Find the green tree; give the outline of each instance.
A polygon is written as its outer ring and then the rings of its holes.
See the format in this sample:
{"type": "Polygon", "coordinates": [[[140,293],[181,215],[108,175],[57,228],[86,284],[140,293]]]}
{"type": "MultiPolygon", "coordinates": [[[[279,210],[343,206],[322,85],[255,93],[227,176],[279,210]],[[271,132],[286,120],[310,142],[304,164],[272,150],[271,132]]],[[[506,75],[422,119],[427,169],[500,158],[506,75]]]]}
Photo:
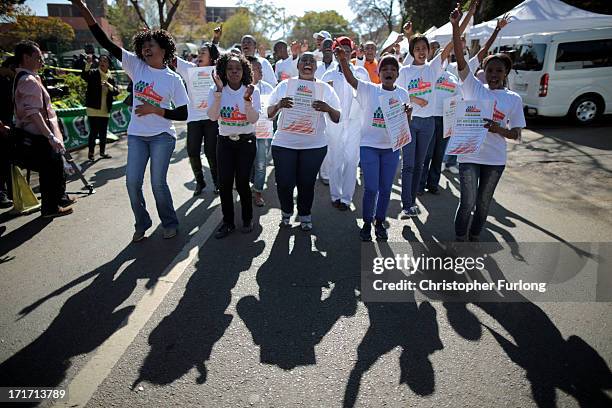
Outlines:
{"type": "Polygon", "coordinates": [[[327,31],[334,37],[346,35],[354,38],[355,34],[352,30],[348,21],[334,10],[320,12],[308,11],[302,17],[298,17],[295,21],[290,37],[295,40],[312,39],[312,35],[316,32],[323,30],[327,31]]]}
{"type": "Polygon", "coordinates": [[[250,15],[255,31],[261,34],[267,38],[273,38],[280,35],[281,38],[285,38],[291,24],[295,20],[296,16],[287,16],[285,7],[279,7],[269,0],[239,0],[238,5],[247,9],[250,15]]]}
{"type": "Polygon", "coordinates": [[[129,47],[133,36],[143,25],[136,12],[133,6],[129,5],[128,0],[115,0],[113,4],[108,7],[108,20],[118,31],[124,46],[129,47]]]}
{"type": "Polygon", "coordinates": [[[39,17],[29,14],[21,14],[14,17],[11,28],[7,31],[0,34],[0,47],[7,49],[12,49],[17,42],[28,39],[37,42],[41,47],[41,49],[59,53],[66,49],[69,44],[74,40],[75,34],[71,26],[65,23],[58,18],[52,17],[39,17]]]}
{"type": "Polygon", "coordinates": [[[4,20],[6,17],[12,15],[10,14],[14,12],[16,6],[24,4],[25,0],[0,0],[0,19],[4,20]]]}
{"type": "Polygon", "coordinates": [[[220,41],[221,47],[228,48],[236,43],[240,43],[242,37],[247,34],[253,35],[257,40],[258,38],[255,32],[254,24],[252,20],[251,15],[247,10],[239,10],[239,11],[226,20],[223,24],[223,34],[220,41]]]}

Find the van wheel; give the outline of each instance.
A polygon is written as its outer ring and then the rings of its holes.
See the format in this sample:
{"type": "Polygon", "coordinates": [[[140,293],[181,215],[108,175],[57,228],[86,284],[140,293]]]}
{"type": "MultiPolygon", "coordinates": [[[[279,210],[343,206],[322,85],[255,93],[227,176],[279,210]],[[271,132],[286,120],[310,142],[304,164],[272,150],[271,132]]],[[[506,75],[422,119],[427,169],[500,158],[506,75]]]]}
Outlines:
{"type": "Polygon", "coordinates": [[[580,125],[586,125],[594,122],[601,113],[602,109],[599,100],[594,96],[587,95],[579,98],[571,105],[569,112],[569,117],[575,122],[580,125]]]}

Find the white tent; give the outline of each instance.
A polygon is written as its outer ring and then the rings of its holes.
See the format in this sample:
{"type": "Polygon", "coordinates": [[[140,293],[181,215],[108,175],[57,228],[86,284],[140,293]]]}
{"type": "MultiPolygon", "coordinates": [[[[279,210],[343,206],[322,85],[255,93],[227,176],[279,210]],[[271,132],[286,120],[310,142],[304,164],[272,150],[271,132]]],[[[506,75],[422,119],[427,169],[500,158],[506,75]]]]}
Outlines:
{"type": "MultiPolygon", "coordinates": [[[[428,30],[425,34],[429,41],[436,41],[443,47],[452,40],[452,27],[450,21],[439,28],[432,31],[428,30]]],[[[474,21],[472,17],[465,32],[466,36],[469,34],[474,21]]]]}
{"type": "MultiPolygon", "coordinates": [[[[612,27],[612,15],[597,14],[571,6],[559,0],[526,0],[508,12],[510,23],[501,31],[495,44],[496,46],[514,44],[520,36],[527,34],[599,27],[612,27]]],[[[470,39],[479,39],[481,45],[489,38],[496,26],[497,20],[504,15],[493,20],[476,25],[470,30],[470,39]]]]}

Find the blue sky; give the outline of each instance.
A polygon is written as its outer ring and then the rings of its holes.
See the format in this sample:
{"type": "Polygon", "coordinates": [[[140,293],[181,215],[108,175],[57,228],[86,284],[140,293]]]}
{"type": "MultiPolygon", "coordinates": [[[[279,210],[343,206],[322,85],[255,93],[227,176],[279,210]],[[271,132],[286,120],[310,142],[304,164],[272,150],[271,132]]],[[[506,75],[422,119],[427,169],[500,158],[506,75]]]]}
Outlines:
{"type": "MultiPolygon", "coordinates": [[[[330,0],[308,0],[308,2],[292,0],[278,0],[273,3],[287,8],[288,14],[301,15],[306,11],[323,11],[329,9],[330,0]]],[[[47,15],[46,3],[69,3],[69,1],[63,0],[55,0],[51,1],[41,0],[27,0],[26,3],[37,15],[43,16],[47,15]]],[[[336,6],[334,9],[350,21],[355,17],[348,6],[348,0],[337,0],[333,2],[336,6]]],[[[228,6],[235,5],[236,1],[228,0],[211,0],[207,1],[207,6],[228,6]]]]}

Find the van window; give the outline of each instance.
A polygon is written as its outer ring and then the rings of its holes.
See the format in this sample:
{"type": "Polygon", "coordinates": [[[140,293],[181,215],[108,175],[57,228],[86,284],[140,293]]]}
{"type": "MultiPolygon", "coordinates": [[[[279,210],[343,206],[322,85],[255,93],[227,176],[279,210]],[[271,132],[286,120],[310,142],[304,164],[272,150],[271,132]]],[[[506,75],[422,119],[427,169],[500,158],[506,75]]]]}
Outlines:
{"type": "Polygon", "coordinates": [[[608,67],[612,66],[612,39],[605,39],[601,40],[596,40],[565,43],[558,44],[558,48],[555,65],[555,70],[566,70],[590,68],[608,67]]]}
{"type": "Polygon", "coordinates": [[[524,44],[519,46],[516,53],[516,57],[513,69],[528,71],[542,71],[547,44],[524,44]]]}

